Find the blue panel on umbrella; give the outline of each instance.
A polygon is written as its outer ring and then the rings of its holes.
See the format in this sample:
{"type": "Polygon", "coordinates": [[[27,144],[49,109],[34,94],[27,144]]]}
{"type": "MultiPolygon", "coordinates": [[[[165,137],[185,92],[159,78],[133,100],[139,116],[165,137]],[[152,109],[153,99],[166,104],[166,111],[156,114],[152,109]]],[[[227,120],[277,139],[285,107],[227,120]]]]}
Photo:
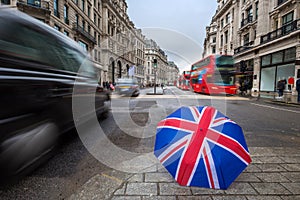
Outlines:
{"type": "Polygon", "coordinates": [[[239,125],[232,123],[225,123],[225,124],[218,126],[212,128],[236,140],[237,141],[248,151],[247,145],[244,137],[242,129],[239,125]]]}
{"type": "Polygon", "coordinates": [[[174,178],[175,178],[178,165],[183,150],[181,150],[176,153],[168,160],[163,164],[165,167],[173,177],[174,178]]]}
{"type": "Polygon", "coordinates": [[[162,151],[163,151],[171,145],[176,141],[192,133],[176,130],[169,128],[165,128],[163,132],[161,129],[159,129],[157,130],[158,134],[156,135],[156,139],[155,143],[154,152],[156,156],[160,155],[162,151]],[[168,134],[165,133],[167,132],[168,134]]]}

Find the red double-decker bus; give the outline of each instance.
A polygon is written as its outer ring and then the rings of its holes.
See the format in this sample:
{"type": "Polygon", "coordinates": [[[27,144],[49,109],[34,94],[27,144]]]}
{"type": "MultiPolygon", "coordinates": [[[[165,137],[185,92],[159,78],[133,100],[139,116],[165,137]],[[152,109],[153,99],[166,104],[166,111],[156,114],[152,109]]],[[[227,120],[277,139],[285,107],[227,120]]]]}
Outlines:
{"type": "Polygon", "coordinates": [[[180,75],[179,80],[179,88],[183,90],[189,90],[190,86],[190,71],[183,71],[182,75],[180,75]]]}
{"type": "Polygon", "coordinates": [[[190,85],[194,92],[200,93],[211,94],[236,94],[235,78],[234,74],[235,72],[234,64],[234,60],[232,56],[226,55],[211,55],[195,63],[191,66],[190,85]]]}

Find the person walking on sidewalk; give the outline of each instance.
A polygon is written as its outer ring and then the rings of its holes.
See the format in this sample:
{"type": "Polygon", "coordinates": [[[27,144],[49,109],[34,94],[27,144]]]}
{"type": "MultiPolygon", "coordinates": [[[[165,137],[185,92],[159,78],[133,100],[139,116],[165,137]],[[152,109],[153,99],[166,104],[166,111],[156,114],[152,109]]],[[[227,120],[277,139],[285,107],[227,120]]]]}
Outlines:
{"type": "Polygon", "coordinates": [[[298,95],[298,99],[297,100],[299,104],[300,102],[300,78],[298,78],[298,80],[296,82],[296,88],[298,95]]]}
{"type": "Polygon", "coordinates": [[[277,84],[278,96],[281,97],[283,96],[283,92],[285,87],[285,85],[283,80],[279,80],[277,84]]]}

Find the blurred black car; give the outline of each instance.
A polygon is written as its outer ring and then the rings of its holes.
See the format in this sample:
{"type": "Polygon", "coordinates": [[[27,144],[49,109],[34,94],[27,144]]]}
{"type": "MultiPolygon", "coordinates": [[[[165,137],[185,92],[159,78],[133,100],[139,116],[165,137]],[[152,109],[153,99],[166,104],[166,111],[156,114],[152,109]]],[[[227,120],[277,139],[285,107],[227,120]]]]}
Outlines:
{"type": "Polygon", "coordinates": [[[121,79],[117,79],[115,90],[119,95],[122,95],[135,97],[139,96],[140,92],[138,83],[136,79],[128,78],[119,78],[121,79]]]}
{"type": "Polygon", "coordinates": [[[49,26],[23,13],[7,8],[0,8],[0,125],[0,181],[5,182],[9,179],[30,172],[37,166],[46,159],[51,151],[57,144],[59,136],[74,127],[74,123],[72,109],[72,99],[90,96],[95,100],[93,109],[80,113],[83,118],[87,119],[94,112],[100,117],[108,112],[108,108],[107,103],[110,99],[110,94],[97,84],[95,69],[86,52],[75,42],[49,26]],[[73,95],[74,85],[78,85],[80,93],[73,95]]]}

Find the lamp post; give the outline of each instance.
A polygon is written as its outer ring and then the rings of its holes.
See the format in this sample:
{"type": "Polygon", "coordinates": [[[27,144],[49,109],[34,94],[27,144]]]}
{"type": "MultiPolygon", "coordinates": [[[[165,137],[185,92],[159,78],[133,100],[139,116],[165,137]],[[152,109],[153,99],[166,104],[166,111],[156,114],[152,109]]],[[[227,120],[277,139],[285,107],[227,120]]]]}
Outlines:
{"type": "Polygon", "coordinates": [[[154,76],[154,94],[156,94],[156,78],[157,68],[158,62],[157,64],[157,59],[155,59],[154,58],[153,63],[154,73],[155,71],[154,76]]]}

